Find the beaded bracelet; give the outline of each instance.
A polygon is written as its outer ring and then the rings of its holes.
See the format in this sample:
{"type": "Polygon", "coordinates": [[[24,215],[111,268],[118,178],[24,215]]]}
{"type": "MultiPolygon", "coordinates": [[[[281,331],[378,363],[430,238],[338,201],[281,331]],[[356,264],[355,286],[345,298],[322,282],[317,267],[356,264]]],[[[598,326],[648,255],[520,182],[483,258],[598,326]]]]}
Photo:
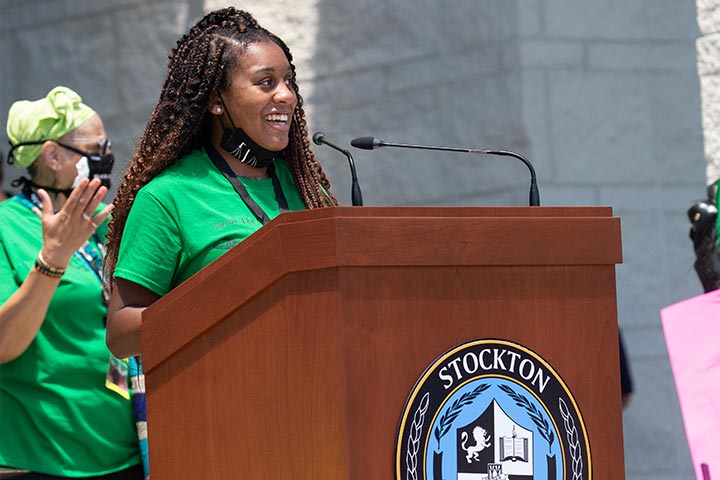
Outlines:
{"type": "Polygon", "coordinates": [[[40,272],[40,273],[53,278],[60,278],[65,272],[67,267],[62,268],[56,267],[48,263],[43,257],[41,252],[39,252],[35,264],[35,269],[40,272]]]}

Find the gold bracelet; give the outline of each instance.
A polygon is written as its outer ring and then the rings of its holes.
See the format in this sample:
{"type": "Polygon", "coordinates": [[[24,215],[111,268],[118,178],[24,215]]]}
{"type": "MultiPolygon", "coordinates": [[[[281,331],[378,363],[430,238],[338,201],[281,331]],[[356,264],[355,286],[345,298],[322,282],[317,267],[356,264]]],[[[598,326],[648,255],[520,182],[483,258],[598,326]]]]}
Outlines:
{"type": "Polygon", "coordinates": [[[43,257],[41,252],[39,252],[35,264],[35,269],[41,273],[47,276],[54,278],[58,278],[62,276],[66,271],[67,267],[57,267],[50,264],[43,257]]]}

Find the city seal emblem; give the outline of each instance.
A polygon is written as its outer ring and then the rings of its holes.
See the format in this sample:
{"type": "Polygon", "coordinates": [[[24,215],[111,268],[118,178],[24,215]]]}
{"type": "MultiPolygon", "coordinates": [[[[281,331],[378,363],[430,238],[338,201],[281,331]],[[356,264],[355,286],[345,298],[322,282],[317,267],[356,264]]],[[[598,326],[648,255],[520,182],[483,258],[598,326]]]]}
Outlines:
{"type": "Polygon", "coordinates": [[[398,432],[396,452],[396,480],[592,480],[592,466],[588,437],[581,413],[569,389],[551,365],[530,349],[516,343],[503,340],[484,339],[469,342],[455,347],[438,358],[427,368],[413,389],[403,411],[398,432]]]}

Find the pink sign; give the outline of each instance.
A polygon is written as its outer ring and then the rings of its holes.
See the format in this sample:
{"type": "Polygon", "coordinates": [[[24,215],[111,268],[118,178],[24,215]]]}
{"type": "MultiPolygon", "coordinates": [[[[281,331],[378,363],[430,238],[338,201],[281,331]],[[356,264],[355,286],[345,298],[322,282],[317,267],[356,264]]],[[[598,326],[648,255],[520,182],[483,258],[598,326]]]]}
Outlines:
{"type": "Polygon", "coordinates": [[[720,289],[672,305],[661,310],[661,315],[668,351],[685,426],[686,434],[696,476],[700,480],[720,479],[720,396],[720,289]]]}

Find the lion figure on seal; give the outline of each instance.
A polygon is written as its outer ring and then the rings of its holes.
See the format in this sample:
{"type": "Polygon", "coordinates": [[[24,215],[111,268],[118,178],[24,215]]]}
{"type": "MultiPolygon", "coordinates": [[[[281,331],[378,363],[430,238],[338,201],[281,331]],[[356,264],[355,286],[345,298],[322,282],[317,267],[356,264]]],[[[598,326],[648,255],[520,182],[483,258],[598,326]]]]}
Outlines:
{"type": "Polygon", "coordinates": [[[491,446],[490,441],[490,437],[485,429],[477,425],[472,431],[472,434],[476,444],[471,446],[466,446],[467,440],[469,439],[467,432],[462,432],[461,436],[462,440],[461,446],[464,451],[467,452],[466,458],[468,463],[470,463],[474,460],[480,461],[479,453],[486,448],[491,446]]]}

